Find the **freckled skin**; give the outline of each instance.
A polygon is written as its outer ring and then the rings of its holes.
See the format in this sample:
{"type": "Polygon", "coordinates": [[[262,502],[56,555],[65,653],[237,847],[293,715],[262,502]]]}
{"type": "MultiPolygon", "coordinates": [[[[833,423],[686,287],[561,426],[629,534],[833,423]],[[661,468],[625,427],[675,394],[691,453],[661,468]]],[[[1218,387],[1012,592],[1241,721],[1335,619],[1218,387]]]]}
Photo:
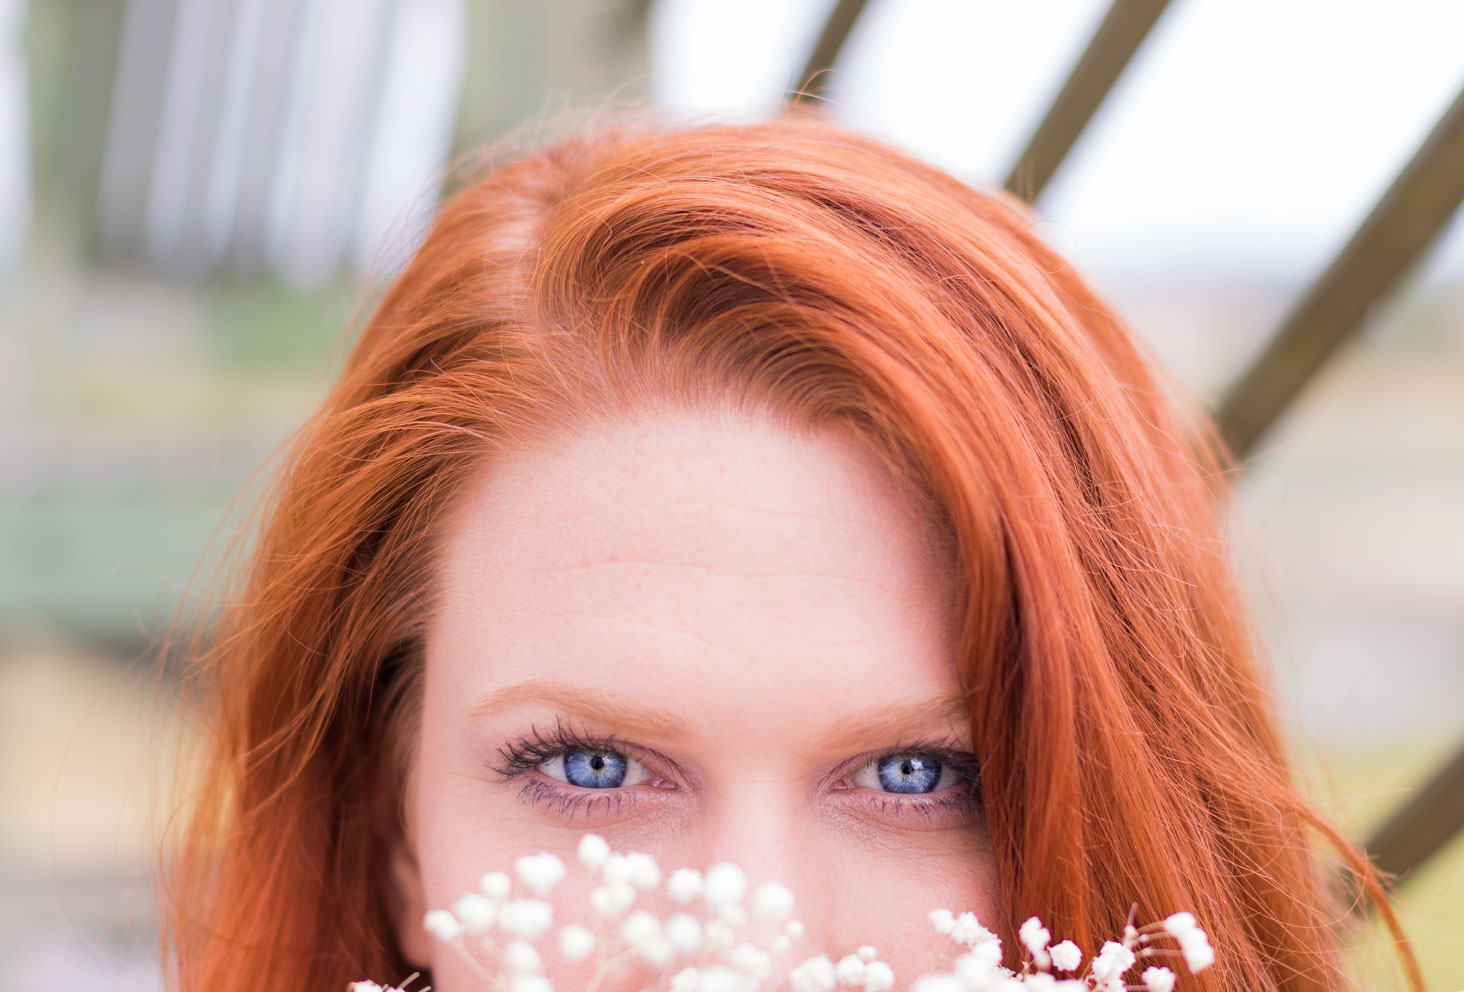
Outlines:
{"type": "MultiPolygon", "coordinates": [[[[883,739],[849,753],[827,742],[870,706],[937,698],[957,691],[951,576],[915,506],[861,442],[831,431],[804,438],[748,414],[705,415],[669,410],[589,429],[530,451],[498,455],[464,491],[445,532],[441,607],[428,631],[423,723],[409,789],[409,833],[393,869],[405,899],[398,936],[414,965],[432,968],[435,988],[447,992],[488,987],[461,955],[435,944],[419,930],[424,909],[447,906],[489,869],[506,870],[522,854],[553,850],[570,864],[570,878],[552,893],[558,922],[588,922],[587,874],[572,858],[580,834],[595,831],[616,849],[654,854],[664,870],[731,860],[748,870],[750,886],[774,879],[792,888],[806,932],[783,961],[784,968],[824,950],[836,958],[870,942],[895,969],[898,986],[950,956],[924,918],[931,908],[969,909],[989,921],[997,910],[994,865],[979,811],[894,814],[872,771],[855,785],[851,759],[871,761],[901,742],[883,739]],[[633,698],[642,709],[686,720],[686,733],[654,740],[595,723],[587,729],[646,749],[648,781],[619,790],[577,789],[599,797],[591,812],[573,815],[523,796],[529,778],[566,792],[577,788],[538,770],[508,782],[492,770],[506,741],[555,727],[558,708],[530,700],[478,714],[473,704],[496,690],[544,677],[633,698]],[[602,797],[617,790],[618,811],[602,797]]],[[[582,987],[588,967],[569,967],[544,945],[547,974],[559,989],[582,987]]],[[[950,736],[969,748],[969,726],[939,718],[920,728],[920,738],[950,736]]],[[[660,894],[636,903],[665,915],[674,907],[660,894]]],[[[628,976],[601,988],[634,988],[628,976]]]]}

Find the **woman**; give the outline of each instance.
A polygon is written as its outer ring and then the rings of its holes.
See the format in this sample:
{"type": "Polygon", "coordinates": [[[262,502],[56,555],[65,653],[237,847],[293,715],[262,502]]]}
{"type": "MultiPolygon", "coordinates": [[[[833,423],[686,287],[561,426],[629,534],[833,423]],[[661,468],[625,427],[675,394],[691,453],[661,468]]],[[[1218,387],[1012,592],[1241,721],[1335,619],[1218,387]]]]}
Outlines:
{"type": "MultiPolygon", "coordinates": [[[[802,113],[757,125],[603,127],[499,166],[447,199],[425,243],[380,303],[322,408],[297,438],[235,598],[199,656],[217,707],[208,774],[176,864],[166,932],[178,990],[322,990],[421,971],[446,992],[475,986],[473,970],[423,933],[422,917],[523,853],[569,852],[585,830],[678,867],[730,859],[793,888],[810,950],[874,944],[900,977],[928,963],[927,909],[971,909],[1015,951],[1015,926],[1032,913],[1088,950],[1121,931],[1132,905],[1141,922],[1190,909],[1208,928],[1220,960],[1181,989],[1341,989],[1334,906],[1311,859],[1310,831],[1326,837],[1394,923],[1368,865],[1295,792],[1216,523],[1224,487],[1220,448],[1203,417],[1179,408],[1123,323],[1033,231],[1023,206],[802,113]]],[[[584,975],[553,966],[561,989],[584,975]]]]}

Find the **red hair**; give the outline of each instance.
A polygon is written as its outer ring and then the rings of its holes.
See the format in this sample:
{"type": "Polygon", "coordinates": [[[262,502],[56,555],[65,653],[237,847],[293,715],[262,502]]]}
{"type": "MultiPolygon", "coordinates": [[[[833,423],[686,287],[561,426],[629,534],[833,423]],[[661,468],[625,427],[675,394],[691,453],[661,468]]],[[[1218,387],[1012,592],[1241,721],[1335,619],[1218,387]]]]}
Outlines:
{"type": "Polygon", "coordinates": [[[342,989],[351,980],[408,973],[394,942],[385,849],[403,822],[398,794],[422,663],[421,630],[434,598],[434,540],[448,500],[487,451],[527,444],[578,419],[618,416],[649,402],[758,404],[805,424],[855,429],[926,497],[956,553],[963,607],[958,676],[968,692],[1006,918],[992,922],[1014,952],[1016,924],[1032,913],[1088,950],[1121,931],[1131,903],[1141,921],[1191,909],[1210,932],[1219,962],[1179,987],[1227,992],[1342,989],[1336,928],[1344,910],[1328,897],[1309,841],[1316,830],[1333,845],[1402,939],[1369,863],[1310,808],[1294,787],[1216,520],[1225,489],[1224,457],[1209,421],[1179,405],[1112,309],[1036,235],[1028,208],[1002,192],[979,190],[871,139],[792,111],[768,123],[677,128],[639,123],[598,128],[495,168],[446,199],[426,241],[380,302],[322,407],[293,440],[235,595],[193,658],[214,699],[207,773],[172,869],[163,913],[172,987],[185,992],[342,989]]]}

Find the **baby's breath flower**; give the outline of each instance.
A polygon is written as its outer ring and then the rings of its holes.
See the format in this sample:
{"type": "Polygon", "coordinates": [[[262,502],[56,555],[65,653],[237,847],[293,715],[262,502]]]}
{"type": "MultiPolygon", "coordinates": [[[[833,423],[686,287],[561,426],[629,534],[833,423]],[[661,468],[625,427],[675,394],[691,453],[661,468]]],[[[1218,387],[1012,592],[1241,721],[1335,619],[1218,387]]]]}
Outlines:
{"type": "Polygon", "coordinates": [[[1120,977],[1135,963],[1135,956],[1132,950],[1120,943],[1108,941],[1103,946],[1099,954],[1092,962],[1092,971],[1094,979],[1102,986],[1106,983],[1117,984],[1120,977]]]}
{"type": "Polygon", "coordinates": [[[714,910],[721,910],[727,906],[739,904],[745,893],[747,882],[744,872],[737,865],[727,862],[722,862],[711,867],[706,874],[704,896],[707,905],[714,910]]]}
{"type": "Polygon", "coordinates": [[[1166,918],[1163,923],[1163,928],[1172,935],[1178,938],[1185,932],[1192,930],[1196,927],[1196,919],[1190,912],[1178,912],[1166,918]]]}
{"type": "Polygon", "coordinates": [[[996,935],[981,925],[974,914],[968,911],[960,914],[955,918],[952,928],[949,932],[951,939],[960,944],[971,946],[984,942],[997,940],[996,935]]]}
{"type": "Polygon", "coordinates": [[[791,948],[791,940],[785,932],[776,936],[771,943],[770,948],[775,953],[783,953],[791,948]]]}
{"type": "Polygon", "coordinates": [[[553,917],[553,907],[551,903],[539,900],[517,900],[503,903],[499,910],[499,924],[502,930],[514,936],[527,940],[534,940],[551,928],[553,917]]]}
{"type": "Polygon", "coordinates": [[[864,975],[864,992],[887,992],[894,987],[894,975],[890,966],[884,961],[874,960],[867,963],[864,975]]]}
{"type": "Polygon", "coordinates": [[[659,865],[651,855],[639,852],[632,852],[626,856],[625,862],[629,875],[627,880],[640,889],[653,889],[660,884],[662,874],[659,865]]]}
{"type": "Polygon", "coordinates": [[[537,854],[520,857],[515,862],[515,869],[520,880],[538,897],[547,896],[551,889],[566,877],[566,868],[559,858],[549,852],[541,852],[537,854]]]}
{"type": "Polygon", "coordinates": [[[805,960],[790,972],[789,979],[792,992],[826,992],[836,986],[836,977],[834,965],[830,958],[825,954],[805,960]]]}
{"type": "Polygon", "coordinates": [[[1058,970],[1070,972],[1076,970],[1081,963],[1082,957],[1081,949],[1072,940],[1065,940],[1049,948],[1049,953],[1053,964],[1058,970]]]}
{"type": "Polygon", "coordinates": [[[543,971],[542,959],[533,945],[523,940],[516,940],[508,943],[503,952],[503,965],[510,975],[537,974],[543,971]]]}
{"type": "Polygon", "coordinates": [[[376,983],[371,981],[358,981],[351,983],[348,987],[348,992],[387,992],[383,987],[376,983]]]}
{"type": "Polygon", "coordinates": [[[976,966],[990,970],[999,967],[1002,957],[1001,945],[999,939],[994,938],[989,940],[982,940],[971,946],[969,950],[955,960],[960,961],[964,960],[972,963],[976,966]]]}
{"type": "Polygon", "coordinates": [[[601,836],[589,833],[582,836],[577,849],[577,857],[581,864],[591,871],[599,871],[609,859],[611,851],[608,844],[601,836]]]}
{"type": "Polygon", "coordinates": [[[511,880],[507,874],[499,871],[494,871],[485,874],[480,881],[480,888],[484,895],[496,902],[501,902],[508,899],[511,889],[511,880]]]}
{"type": "Polygon", "coordinates": [[[873,946],[867,945],[862,945],[857,950],[857,954],[860,959],[867,963],[876,959],[877,955],[877,951],[873,946]]]}
{"type": "Polygon", "coordinates": [[[636,889],[627,881],[623,880],[597,887],[590,891],[589,898],[592,908],[597,916],[607,919],[615,919],[627,911],[636,898],[636,889]]]}
{"type": "Polygon", "coordinates": [[[671,992],[699,992],[701,985],[700,970],[692,965],[683,969],[672,976],[670,984],[671,992]]]}
{"type": "Polygon", "coordinates": [[[509,983],[509,992],[553,992],[553,985],[543,975],[528,973],[522,973],[512,976],[509,983]]]}
{"type": "Polygon", "coordinates": [[[644,941],[659,934],[661,930],[660,920],[653,914],[644,910],[639,910],[627,916],[622,923],[619,931],[622,938],[628,946],[634,948],[644,941]]]}
{"type": "Polygon", "coordinates": [[[955,916],[949,909],[937,909],[929,912],[928,917],[929,921],[937,933],[949,935],[954,927],[955,923],[955,916]]]}
{"type": "Polygon", "coordinates": [[[596,939],[593,933],[585,927],[571,924],[560,929],[558,940],[559,951],[562,957],[569,961],[577,961],[586,958],[594,950],[596,939]]]}
{"type": "Polygon", "coordinates": [[[941,973],[928,974],[917,979],[911,987],[911,992],[968,992],[966,985],[953,974],[941,973]]]}
{"type": "Polygon", "coordinates": [[[736,942],[735,930],[725,920],[715,919],[706,923],[704,931],[704,946],[709,952],[716,954],[729,950],[736,942]]]}
{"type": "Polygon", "coordinates": [[[740,942],[729,952],[728,959],[732,967],[761,983],[768,977],[771,969],[771,956],[747,942],[740,942]]]}
{"type": "Polygon", "coordinates": [[[696,917],[684,912],[672,914],[665,922],[664,930],[673,947],[682,953],[688,955],[695,954],[701,947],[703,939],[702,924],[696,917]]]}
{"type": "Polygon", "coordinates": [[[471,934],[478,934],[490,930],[494,923],[497,908],[496,904],[483,895],[476,893],[467,893],[452,904],[452,911],[464,930],[471,934]]]}
{"type": "Polygon", "coordinates": [[[445,943],[449,943],[457,939],[463,932],[462,926],[454,915],[446,910],[438,909],[429,911],[424,918],[423,924],[428,933],[445,943]]]}
{"type": "Polygon", "coordinates": [[[779,883],[769,882],[759,886],[753,897],[753,915],[761,919],[776,923],[784,921],[791,915],[794,905],[794,895],[789,889],[779,883]]]}
{"type": "Polygon", "coordinates": [[[630,882],[633,866],[628,854],[617,852],[611,852],[602,867],[602,878],[604,883],[608,885],[618,882],[630,882]]]}
{"type": "Polygon", "coordinates": [[[667,892],[674,901],[684,904],[692,901],[701,896],[703,889],[703,878],[697,870],[689,868],[682,868],[672,872],[666,883],[667,892]]]}
{"type": "Polygon", "coordinates": [[[1042,926],[1040,919],[1033,915],[1023,923],[1019,930],[1019,938],[1031,956],[1034,962],[1040,967],[1046,967],[1050,960],[1047,950],[1047,946],[1051,939],[1051,935],[1048,929],[1042,926]]]}
{"type": "Polygon", "coordinates": [[[1201,971],[1214,963],[1214,953],[1205,931],[1196,926],[1179,935],[1180,950],[1190,971],[1195,972],[1201,971]]]}
{"type": "Polygon", "coordinates": [[[852,987],[859,987],[863,985],[867,962],[856,954],[851,954],[840,959],[835,966],[836,981],[841,985],[852,987]]]}
{"type": "Polygon", "coordinates": [[[708,965],[701,970],[699,992],[756,992],[756,983],[747,976],[730,967],[722,965],[708,965]]]}
{"type": "Polygon", "coordinates": [[[1145,969],[1141,977],[1147,992],[1172,992],[1176,981],[1176,976],[1170,969],[1160,966],[1154,966],[1145,969]]]}

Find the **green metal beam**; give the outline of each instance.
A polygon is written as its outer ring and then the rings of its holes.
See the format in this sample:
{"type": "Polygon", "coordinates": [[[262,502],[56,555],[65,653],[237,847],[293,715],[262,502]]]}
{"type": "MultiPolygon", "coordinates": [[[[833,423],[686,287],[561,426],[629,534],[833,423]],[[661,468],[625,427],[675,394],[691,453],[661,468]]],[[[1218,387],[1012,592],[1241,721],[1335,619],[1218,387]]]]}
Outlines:
{"type": "Polygon", "coordinates": [[[1086,48],[1003,184],[1006,190],[1028,202],[1035,203],[1167,5],[1169,0],[1114,0],[1086,48]]]}
{"type": "Polygon", "coordinates": [[[1261,354],[1223,397],[1216,414],[1222,434],[1236,459],[1243,460],[1326,361],[1355,333],[1370,310],[1426,252],[1464,200],[1464,94],[1462,90],[1339,254],[1298,301],[1261,354]]]}
{"type": "Polygon", "coordinates": [[[794,102],[810,102],[822,98],[827,89],[830,72],[854,26],[865,7],[867,0],[838,0],[825,23],[824,27],[797,81],[798,85],[788,98],[794,102]]]}

